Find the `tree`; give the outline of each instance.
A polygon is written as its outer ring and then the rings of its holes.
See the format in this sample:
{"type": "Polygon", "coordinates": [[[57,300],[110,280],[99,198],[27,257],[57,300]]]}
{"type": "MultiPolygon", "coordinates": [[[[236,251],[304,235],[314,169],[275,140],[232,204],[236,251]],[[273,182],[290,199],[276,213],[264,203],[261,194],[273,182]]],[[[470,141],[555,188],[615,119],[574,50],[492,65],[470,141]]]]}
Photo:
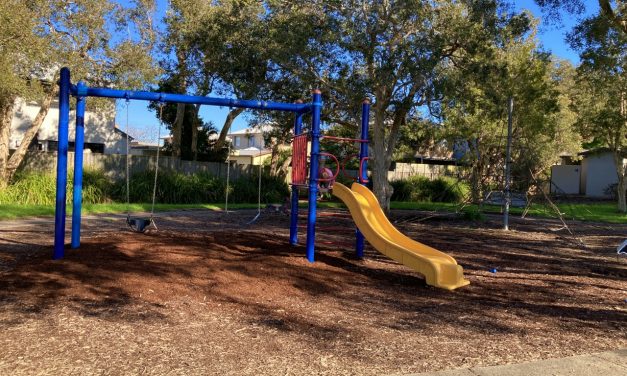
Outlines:
{"type": "MultiPolygon", "coordinates": [[[[121,85],[131,88],[142,88],[153,79],[158,72],[151,57],[152,48],[155,40],[151,18],[154,8],[153,0],[134,0],[127,6],[107,0],[51,1],[34,0],[7,8],[1,10],[19,14],[23,29],[19,31],[29,40],[36,40],[39,53],[33,54],[25,51],[24,44],[9,44],[6,51],[16,64],[11,71],[13,79],[18,83],[2,103],[3,121],[0,125],[0,131],[3,140],[10,129],[13,112],[12,107],[17,97],[24,97],[29,94],[24,88],[40,83],[39,97],[40,111],[26,132],[17,150],[8,158],[8,149],[0,145],[0,175],[5,183],[9,181],[21,163],[32,141],[44,120],[57,93],[57,86],[53,84],[58,78],[59,69],[64,66],[71,67],[74,80],[82,80],[93,86],[114,86],[121,85]],[[25,67],[37,68],[26,71],[25,67]]],[[[1,40],[14,40],[11,30],[2,30],[1,40]]],[[[98,103],[110,111],[113,107],[111,102],[94,100],[89,103],[98,103]]]]}
{"type": "Polygon", "coordinates": [[[580,51],[581,64],[577,69],[577,89],[573,94],[574,108],[578,116],[577,122],[584,137],[608,148],[612,153],[616,169],[618,184],[617,190],[618,210],[623,213],[627,212],[626,193],[626,167],[623,162],[627,154],[627,34],[615,28],[613,23],[605,17],[599,15],[583,20],[568,37],[572,47],[580,51]]]}
{"type": "Polygon", "coordinates": [[[275,32],[274,38],[285,46],[286,53],[278,54],[278,65],[306,82],[324,88],[325,102],[325,117],[327,121],[354,126],[356,131],[359,120],[359,105],[365,93],[373,98],[372,113],[372,160],[374,192],[384,208],[388,208],[392,190],[387,180],[387,173],[403,127],[423,114],[423,109],[441,100],[438,93],[443,71],[452,65],[465,65],[472,61],[472,56],[494,43],[495,36],[504,25],[524,22],[521,15],[502,14],[497,1],[447,1],[433,2],[416,0],[403,2],[357,1],[302,1],[286,6],[281,2],[269,1],[271,32],[275,32]]]}
{"type": "Polygon", "coordinates": [[[9,145],[11,125],[16,97],[21,96],[28,98],[38,95],[42,90],[39,80],[29,80],[29,75],[36,67],[36,62],[42,58],[43,40],[35,31],[36,25],[36,14],[33,7],[25,6],[20,0],[8,0],[0,3],[0,55],[0,187],[8,182],[10,176],[7,169],[9,162],[9,145]]]}
{"type": "Polygon", "coordinates": [[[474,63],[461,68],[451,67],[446,74],[447,79],[440,113],[448,138],[468,149],[464,158],[470,169],[472,199],[477,203],[486,191],[495,189],[501,183],[505,164],[505,150],[507,131],[507,107],[510,96],[514,101],[513,128],[512,173],[515,189],[525,191],[529,188],[533,176],[549,167],[559,156],[559,152],[570,151],[577,144],[572,125],[572,116],[568,116],[568,102],[563,102],[566,96],[559,92],[563,81],[568,79],[568,69],[562,64],[554,64],[549,55],[538,50],[534,32],[528,33],[514,24],[502,29],[502,35],[492,48],[474,56],[474,63]]]}
{"type": "MultiPolygon", "coordinates": [[[[262,2],[251,0],[229,0],[201,3],[190,0],[174,0],[166,21],[168,27],[166,42],[167,48],[175,53],[177,60],[175,64],[169,64],[171,69],[167,69],[171,76],[176,76],[180,84],[179,92],[189,92],[202,96],[214,93],[233,96],[237,98],[250,98],[278,100],[277,87],[280,81],[273,66],[273,52],[268,35],[267,10],[262,2]]],[[[240,108],[233,108],[229,112],[221,129],[215,148],[222,149],[233,121],[245,110],[240,108]]],[[[182,123],[182,117],[176,118],[182,123]]]]}
{"type": "MultiPolygon", "coordinates": [[[[600,16],[604,17],[611,25],[622,33],[627,34],[627,2],[623,0],[597,0],[601,11],[600,16]]],[[[574,14],[581,14],[585,8],[584,0],[535,0],[536,3],[547,12],[550,17],[559,19],[561,9],[565,10],[569,13],[574,14]]]]}

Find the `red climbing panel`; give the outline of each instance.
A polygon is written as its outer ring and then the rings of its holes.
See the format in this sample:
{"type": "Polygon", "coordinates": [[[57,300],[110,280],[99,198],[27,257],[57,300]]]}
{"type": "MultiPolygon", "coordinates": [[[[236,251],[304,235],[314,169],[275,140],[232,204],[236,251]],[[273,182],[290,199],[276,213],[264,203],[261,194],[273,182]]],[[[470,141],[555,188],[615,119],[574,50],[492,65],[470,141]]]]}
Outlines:
{"type": "Polygon", "coordinates": [[[307,176],[307,134],[302,134],[294,137],[293,143],[292,166],[292,184],[299,185],[305,185],[307,176]]]}

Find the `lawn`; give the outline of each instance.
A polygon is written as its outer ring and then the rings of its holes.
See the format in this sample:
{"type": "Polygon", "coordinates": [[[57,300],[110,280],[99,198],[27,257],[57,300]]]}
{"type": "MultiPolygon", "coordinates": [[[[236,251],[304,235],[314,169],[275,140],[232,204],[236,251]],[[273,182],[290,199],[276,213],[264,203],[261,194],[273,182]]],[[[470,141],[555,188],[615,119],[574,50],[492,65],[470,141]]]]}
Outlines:
{"type": "MultiPolygon", "coordinates": [[[[617,212],[615,203],[562,203],[557,205],[562,213],[565,219],[574,220],[616,223],[627,223],[627,215],[622,215],[617,212]]],[[[54,215],[54,207],[42,205],[24,205],[0,204],[0,220],[14,219],[25,217],[54,215]]],[[[123,203],[109,203],[107,204],[84,204],[83,209],[83,214],[124,213],[129,209],[132,212],[150,211],[150,203],[132,204],[128,207],[123,203]]],[[[454,212],[460,209],[460,204],[433,202],[392,202],[390,207],[394,210],[413,210],[454,212]]],[[[224,210],[224,203],[216,203],[214,204],[155,204],[155,211],[162,211],[196,209],[224,210]]],[[[527,215],[532,217],[557,218],[556,212],[546,205],[533,204],[527,215]]],[[[319,202],[319,208],[343,208],[344,206],[341,202],[329,201],[319,202]]],[[[229,204],[229,209],[256,209],[258,204],[229,204]]],[[[501,213],[501,207],[493,205],[484,205],[482,209],[483,213],[501,213]]],[[[475,213],[479,211],[478,205],[467,205],[463,210],[470,213],[475,213]]],[[[521,216],[523,208],[511,208],[510,213],[515,216],[521,216]]],[[[307,206],[306,202],[301,202],[300,207],[303,208],[307,206]]],[[[71,214],[71,206],[68,204],[68,214],[71,214]]]]}
{"type": "MultiPolygon", "coordinates": [[[[46,205],[28,205],[0,204],[0,220],[16,219],[18,218],[38,216],[49,216],[54,215],[54,207],[46,205]]],[[[132,212],[143,212],[150,211],[151,207],[151,203],[135,204],[127,205],[123,203],[109,203],[105,204],[87,204],[83,205],[83,214],[125,213],[128,209],[132,212]]],[[[224,203],[219,204],[155,204],[155,211],[164,211],[192,209],[224,210],[224,203]]],[[[229,204],[229,209],[250,209],[257,208],[257,204],[229,204]]],[[[67,205],[68,215],[72,212],[71,205],[67,205]]]]}

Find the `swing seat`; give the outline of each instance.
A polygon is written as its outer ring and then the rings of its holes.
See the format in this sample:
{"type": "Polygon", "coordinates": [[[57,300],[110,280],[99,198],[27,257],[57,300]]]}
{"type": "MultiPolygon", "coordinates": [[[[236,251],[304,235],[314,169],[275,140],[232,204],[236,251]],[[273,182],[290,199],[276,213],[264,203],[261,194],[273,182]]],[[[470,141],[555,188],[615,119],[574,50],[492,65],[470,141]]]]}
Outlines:
{"type": "Polygon", "coordinates": [[[127,220],[127,224],[132,231],[139,233],[144,233],[147,229],[149,226],[153,225],[153,220],[150,218],[136,218],[128,217],[127,220]]]}

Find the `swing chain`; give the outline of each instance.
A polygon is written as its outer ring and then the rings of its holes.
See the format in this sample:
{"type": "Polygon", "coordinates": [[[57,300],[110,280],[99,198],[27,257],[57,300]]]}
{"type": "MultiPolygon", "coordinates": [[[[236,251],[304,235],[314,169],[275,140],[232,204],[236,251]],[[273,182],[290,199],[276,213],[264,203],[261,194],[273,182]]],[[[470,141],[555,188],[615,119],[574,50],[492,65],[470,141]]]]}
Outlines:
{"type": "Polygon", "coordinates": [[[126,169],[125,173],[126,181],[126,200],[127,222],[130,217],[130,147],[129,124],[129,114],[130,100],[127,93],[126,96],[126,124],[125,128],[126,138],[126,169]]]}
{"type": "Polygon", "coordinates": [[[155,203],[156,199],[156,195],[158,176],[159,167],[160,145],[160,139],[161,129],[163,125],[163,117],[162,119],[163,112],[164,102],[160,100],[159,107],[159,123],[158,128],[157,147],[156,160],[154,180],[152,196],[152,200],[150,216],[150,220],[152,221],[154,214],[155,203]]]}

